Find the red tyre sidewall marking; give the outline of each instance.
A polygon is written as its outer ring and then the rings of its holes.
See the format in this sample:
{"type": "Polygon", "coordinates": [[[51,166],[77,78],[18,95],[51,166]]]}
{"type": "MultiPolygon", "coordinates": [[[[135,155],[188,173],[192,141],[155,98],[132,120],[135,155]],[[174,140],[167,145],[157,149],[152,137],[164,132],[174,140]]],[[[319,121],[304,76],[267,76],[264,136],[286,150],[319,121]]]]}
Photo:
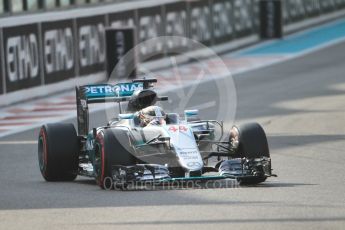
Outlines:
{"type": "Polygon", "coordinates": [[[48,159],[47,154],[47,144],[46,139],[47,141],[46,134],[44,128],[41,128],[40,135],[42,136],[43,142],[43,152],[44,164],[44,168],[43,173],[45,177],[47,174],[47,157],[48,159]]]}

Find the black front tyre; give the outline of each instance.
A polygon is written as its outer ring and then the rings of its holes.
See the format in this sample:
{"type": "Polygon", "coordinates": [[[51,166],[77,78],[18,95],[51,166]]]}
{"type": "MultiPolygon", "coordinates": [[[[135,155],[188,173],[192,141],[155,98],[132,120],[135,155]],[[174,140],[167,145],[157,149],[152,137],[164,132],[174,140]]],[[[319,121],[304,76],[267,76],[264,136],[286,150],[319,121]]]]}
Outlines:
{"type": "Polygon", "coordinates": [[[97,134],[95,145],[95,157],[94,168],[96,176],[96,181],[99,186],[103,189],[111,189],[113,184],[112,177],[112,166],[117,165],[127,166],[134,165],[135,163],[134,151],[130,144],[130,140],[128,135],[126,131],[118,129],[105,129],[97,134]]]}
{"type": "Polygon", "coordinates": [[[40,130],[38,141],[38,158],[40,170],[42,175],[46,181],[73,181],[77,177],[78,171],[79,145],[77,134],[73,124],[57,123],[47,124],[42,126],[40,130]]]}
{"type": "Polygon", "coordinates": [[[241,185],[256,185],[260,183],[262,183],[266,181],[267,177],[252,177],[254,178],[249,178],[237,179],[238,183],[241,185]]]}
{"type": "MultiPolygon", "coordinates": [[[[253,159],[267,157],[269,159],[270,155],[267,138],[265,132],[261,126],[257,123],[248,123],[243,125],[233,127],[230,133],[230,143],[234,146],[236,146],[235,155],[236,158],[240,158],[253,159]],[[233,142],[237,141],[238,143],[234,145],[233,142]]],[[[257,177],[242,179],[238,180],[240,184],[248,185],[252,185],[264,182],[268,178],[264,176],[259,176],[257,177]]]]}
{"type": "Polygon", "coordinates": [[[270,155],[267,138],[265,132],[261,126],[257,123],[248,123],[243,125],[233,127],[230,133],[230,142],[233,146],[233,141],[237,141],[238,143],[235,151],[236,157],[241,158],[256,159],[254,158],[270,157],[270,155]]]}

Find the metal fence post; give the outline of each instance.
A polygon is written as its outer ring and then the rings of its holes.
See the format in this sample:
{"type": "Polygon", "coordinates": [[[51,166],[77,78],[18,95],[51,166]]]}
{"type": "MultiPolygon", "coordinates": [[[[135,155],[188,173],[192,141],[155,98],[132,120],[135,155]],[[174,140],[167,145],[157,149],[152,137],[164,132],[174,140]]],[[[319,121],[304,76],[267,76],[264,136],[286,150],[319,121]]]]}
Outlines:
{"type": "Polygon", "coordinates": [[[281,38],[283,36],[282,31],[283,31],[282,26],[283,28],[282,17],[282,4],[281,0],[261,0],[260,3],[260,37],[263,39],[281,38]]]}

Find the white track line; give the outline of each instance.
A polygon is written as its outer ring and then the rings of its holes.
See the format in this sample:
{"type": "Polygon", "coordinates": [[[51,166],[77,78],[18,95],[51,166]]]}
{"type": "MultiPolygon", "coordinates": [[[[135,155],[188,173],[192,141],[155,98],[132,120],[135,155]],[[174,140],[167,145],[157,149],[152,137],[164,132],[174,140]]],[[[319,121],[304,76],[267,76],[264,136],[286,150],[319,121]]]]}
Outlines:
{"type": "Polygon", "coordinates": [[[34,144],[38,144],[37,140],[29,140],[27,141],[0,141],[0,145],[21,145],[34,144]]]}

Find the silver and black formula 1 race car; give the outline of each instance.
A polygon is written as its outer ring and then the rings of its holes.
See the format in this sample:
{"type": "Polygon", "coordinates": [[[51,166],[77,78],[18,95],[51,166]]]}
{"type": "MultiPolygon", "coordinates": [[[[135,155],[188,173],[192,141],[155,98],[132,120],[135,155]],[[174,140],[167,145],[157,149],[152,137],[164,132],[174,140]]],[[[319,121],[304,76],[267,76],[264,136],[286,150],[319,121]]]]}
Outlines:
{"type": "Polygon", "coordinates": [[[183,117],[176,113],[164,113],[165,124],[151,125],[143,127],[138,116],[138,111],[153,105],[158,101],[166,101],[168,97],[158,97],[153,88],[156,79],[138,79],[128,83],[91,85],[76,87],[76,94],[78,134],[72,124],[58,123],[43,125],[40,130],[38,142],[38,156],[40,171],[46,181],[72,181],[79,175],[95,178],[100,187],[108,189],[111,184],[124,185],[135,182],[151,182],[155,184],[164,184],[173,182],[194,181],[204,181],[226,179],[236,179],[243,184],[257,184],[265,181],[268,177],[275,176],[272,172],[270,154],[265,132],[259,124],[253,123],[233,127],[228,133],[224,133],[223,123],[215,120],[200,120],[197,110],[185,110],[183,117]],[[89,118],[88,105],[94,103],[118,103],[120,112],[118,118],[110,120],[105,126],[89,129],[89,118]],[[122,113],[121,102],[128,102],[126,110],[122,113]],[[216,159],[215,163],[209,164],[211,158],[216,159]],[[226,142],[220,137],[229,136],[226,142]],[[220,132],[218,136],[215,134],[216,130],[220,132]]]}

